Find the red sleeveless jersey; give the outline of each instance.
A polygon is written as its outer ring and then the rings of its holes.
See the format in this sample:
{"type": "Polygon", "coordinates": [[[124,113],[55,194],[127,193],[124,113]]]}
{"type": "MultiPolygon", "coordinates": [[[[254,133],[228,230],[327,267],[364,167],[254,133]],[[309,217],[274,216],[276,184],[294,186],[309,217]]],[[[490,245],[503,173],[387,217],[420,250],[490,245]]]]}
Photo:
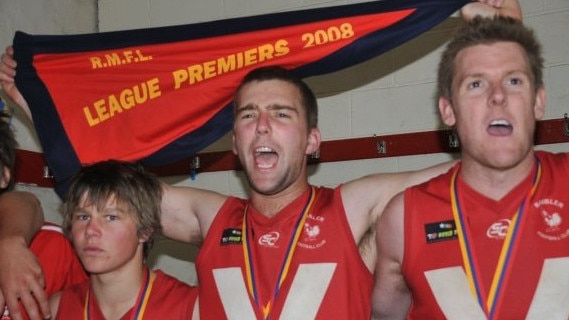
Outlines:
{"type": "Polygon", "coordinates": [[[275,290],[289,243],[299,217],[309,198],[309,190],[270,219],[251,208],[247,207],[250,253],[251,251],[254,276],[249,278],[244,256],[242,227],[244,214],[248,201],[230,197],[219,211],[210,228],[196,260],[199,283],[200,319],[264,319],[263,308],[270,309],[269,319],[368,319],[370,315],[370,301],[373,278],[362,260],[348,224],[339,189],[314,188],[316,196],[304,224],[293,253],[291,263],[279,289],[275,290]],[[254,287],[258,298],[258,304],[248,291],[249,283],[254,287]]]}
{"type": "MultiPolygon", "coordinates": [[[[83,282],[88,278],[68,238],[63,234],[60,226],[50,223],[45,223],[39,231],[35,235],[30,245],[30,250],[35,254],[42,269],[45,281],[45,291],[48,297],[54,293],[73,285],[83,282]]],[[[29,318],[22,304],[20,302],[20,310],[25,320],[29,318]]],[[[7,319],[11,319],[6,309],[5,311],[7,319]]]]}
{"type": "MultiPolygon", "coordinates": [[[[155,270],[156,277],[153,283],[152,289],[144,312],[143,319],[192,319],[192,315],[197,296],[197,287],[192,287],[181,281],[164,273],[160,270],[155,270]]],[[[55,319],[83,319],[85,307],[85,301],[90,282],[86,281],[82,283],[71,287],[63,291],[59,304],[58,311],[55,319]]],[[[95,299],[91,299],[91,303],[90,307],[92,320],[105,320],[104,316],[98,306],[95,299]]],[[[123,315],[120,319],[132,319],[134,308],[123,315]]]]}
{"type": "MultiPolygon", "coordinates": [[[[501,284],[503,295],[494,313],[494,319],[569,319],[569,157],[565,154],[554,154],[543,152],[535,152],[542,166],[542,175],[536,190],[525,208],[516,239],[516,249],[509,257],[510,268],[501,284]]],[[[403,274],[412,293],[412,304],[409,315],[409,319],[466,319],[486,319],[485,315],[476,297],[469,288],[451,206],[450,187],[452,171],[406,191],[404,224],[405,232],[405,247],[403,263],[403,274]]],[[[531,188],[536,168],[527,178],[499,201],[489,199],[471,189],[458,177],[457,185],[467,228],[471,231],[473,254],[478,267],[482,292],[488,294],[507,231],[512,218],[531,188]]]]}
{"type": "Polygon", "coordinates": [[[84,281],[88,278],[79,260],[71,243],[68,239],[62,232],[61,227],[47,222],[34,237],[30,245],[30,249],[37,257],[42,269],[46,283],[45,291],[48,296],[67,287],[84,281]]]}

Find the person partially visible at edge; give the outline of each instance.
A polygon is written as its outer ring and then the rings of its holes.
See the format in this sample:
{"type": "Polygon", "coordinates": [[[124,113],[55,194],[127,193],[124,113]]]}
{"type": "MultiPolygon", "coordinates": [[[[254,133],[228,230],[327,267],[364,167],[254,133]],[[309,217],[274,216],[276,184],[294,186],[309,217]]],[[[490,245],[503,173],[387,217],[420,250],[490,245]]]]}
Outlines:
{"type": "Polygon", "coordinates": [[[519,20],[502,17],[476,17],[454,36],[443,52],[438,71],[438,105],[442,121],[447,125],[456,127],[461,146],[461,160],[447,173],[422,184],[410,188],[394,197],[377,223],[377,255],[372,319],[569,319],[569,191],[569,154],[535,151],[533,143],[536,123],[545,114],[546,94],[543,82],[541,47],[533,32],[519,20]]]}
{"type": "Polygon", "coordinates": [[[154,236],[160,229],[160,218],[161,184],[154,175],[144,172],[141,166],[126,162],[107,160],[83,167],[72,179],[68,192],[63,203],[63,229],[70,238],[84,267],[90,275],[88,280],[54,294],[50,299],[50,307],[56,319],[79,319],[85,316],[88,319],[191,319],[197,299],[197,288],[184,283],[158,270],[150,270],[144,262],[154,241],[154,236]]]}
{"type": "MultiPolygon", "coordinates": [[[[235,95],[235,121],[233,129],[233,151],[239,158],[250,186],[249,199],[238,199],[210,191],[193,188],[163,185],[162,224],[165,235],[176,240],[202,245],[196,263],[199,284],[201,315],[217,319],[263,319],[267,317],[283,319],[366,319],[371,315],[371,292],[376,258],[373,226],[389,199],[404,188],[445,172],[451,163],[411,172],[373,174],[347,182],[333,189],[313,186],[308,183],[306,156],[319,150],[321,133],[317,127],[317,108],[315,96],[305,83],[283,68],[263,67],[253,71],[244,78],[235,95]]],[[[13,82],[15,63],[8,47],[0,66],[0,79],[4,89],[17,104],[26,108],[26,104],[13,82]]],[[[48,310],[42,309],[43,314],[49,314],[48,310]]]]}
{"type": "MultiPolygon", "coordinates": [[[[14,175],[16,163],[16,148],[17,144],[10,123],[10,115],[4,110],[0,110],[0,213],[0,239],[9,239],[10,234],[21,228],[25,229],[30,227],[11,223],[17,220],[11,217],[26,213],[23,207],[30,206],[36,208],[40,214],[38,224],[42,229],[31,239],[30,251],[21,253],[23,258],[34,265],[35,272],[31,275],[38,277],[39,283],[31,291],[38,296],[44,295],[48,296],[68,286],[84,281],[87,277],[68,239],[64,236],[60,227],[54,224],[46,223],[42,226],[43,217],[41,213],[41,207],[35,196],[26,192],[14,191],[14,175]],[[43,278],[39,278],[43,274],[43,278]]],[[[0,319],[4,320],[11,319],[11,317],[0,290],[0,319]]],[[[11,267],[9,263],[13,257],[9,251],[3,251],[0,262],[11,267]]],[[[37,301],[33,299],[20,299],[22,304],[31,304],[36,305],[37,301]]],[[[21,308],[11,309],[25,317],[28,317],[22,305],[21,308]]],[[[0,283],[5,283],[4,279],[0,277],[0,283]]]]}

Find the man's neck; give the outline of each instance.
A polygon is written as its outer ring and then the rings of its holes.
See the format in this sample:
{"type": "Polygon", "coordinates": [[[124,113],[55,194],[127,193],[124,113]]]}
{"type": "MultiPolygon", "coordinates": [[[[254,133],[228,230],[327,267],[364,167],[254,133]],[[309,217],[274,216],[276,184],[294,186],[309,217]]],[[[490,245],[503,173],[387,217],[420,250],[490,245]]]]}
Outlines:
{"type": "Polygon", "coordinates": [[[142,265],[132,268],[125,268],[119,271],[100,275],[92,275],[90,278],[92,294],[94,294],[99,308],[107,319],[119,319],[135,305],[141,287],[146,276],[146,268],[142,265]]]}
{"type": "Polygon", "coordinates": [[[250,201],[252,207],[265,216],[270,217],[274,216],[284,208],[291,203],[297,199],[302,196],[308,187],[308,183],[304,183],[284,190],[276,194],[270,195],[263,194],[252,191],[250,201]]]}
{"type": "Polygon", "coordinates": [[[511,168],[491,168],[467,159],[463,160],[460,169],[460,175],[464,182],[479,193],[489,198],[496,200],[500,200],[527,177],[532,170],[535,163],[535,159],[532,152],[531,156],[526,158],[517,165],[511,168]]]}

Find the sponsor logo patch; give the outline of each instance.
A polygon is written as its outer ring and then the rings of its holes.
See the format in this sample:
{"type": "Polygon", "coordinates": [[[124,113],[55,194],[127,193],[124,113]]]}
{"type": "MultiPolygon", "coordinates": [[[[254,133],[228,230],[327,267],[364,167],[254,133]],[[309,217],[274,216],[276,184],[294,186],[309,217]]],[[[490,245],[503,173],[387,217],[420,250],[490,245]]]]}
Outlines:
{"type": "Polygon", "coordinates": [[[454,220],[449,220],[427,224],[425,226],[426,239],[427,243],[433,243],[448,240],[452,240],[458,238],[456,226],[454,220]]]}
{"type": "Polygon", "coordinates": [[[242,230],[240,229],[227,229],[223,230],[220,242],[220,245],[240,244],[242,243],[242,230]]]}

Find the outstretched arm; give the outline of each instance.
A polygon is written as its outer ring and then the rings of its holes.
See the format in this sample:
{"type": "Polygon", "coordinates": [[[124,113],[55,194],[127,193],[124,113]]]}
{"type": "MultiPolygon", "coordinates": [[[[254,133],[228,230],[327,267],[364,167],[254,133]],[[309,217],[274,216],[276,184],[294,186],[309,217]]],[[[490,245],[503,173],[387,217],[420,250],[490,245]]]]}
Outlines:
{"type": "MultiPolygon", "coordinates": [[[[357,243],[369,229],[375,225],[379,216],[384,210],[386,205],[394,196],[408,187],[421,183],[428,180],[449,170],[455,161],[450,161],[419,170],[393,173],[380,173],[368,175],[358,179],[343,184],[341,188],[342,198],[351,229],[357,243]]],[[[373,263],[376,259],[373,259],[371,269],[373,269],[373,263]]]]}
{"type": "Polygon", "coordinates": [[[478,1],[470,3],[464,6],[461,10],[461,15],[464,20],[468,21],[472,19],[476,16],[491,17],[497,15],[502,16],[506,16],[514,18],[522,21],[522,14],[520,5],[518,0],[478,0],[478,1]]]}
{"type": "Polygon", "coordinates": [[[14,103],[23,110],[26,115],[31,119],[31,112],[27,103],[19,91],[15,84],[14,78],[16,73],[16,62],[13,58],[14,50],[12,46],[8,46],[5,50],[0,59],[0,85],[3,90],[14,103]]]}
{"type": "Polygon", "coordinates": [[[411,303],[411,294],[405,282],[402,272],[402,263],[404,251],[403,202],[404,195],[401,193],[394,198],[387,206],[385,211],[379,219],[376,228],[377,260],[375,274],[375,283],[372,298],[372,319],[376,320],[399,319],[405,319],[411,303]]]}
{"type": "MultiPolygon", "coordinates": [[[[18,307],[18,301],[23,305],[29,316],[33,320],[49,317],[50,313],[47,297],[44,290],[45,282],[41,267],[35,256],[28,247],[33,236],[43,223],[43,213],[36,197],[28,193],[8,192],[2,195],[0,202],[0,257],[10,257],[10,259],[0,259],[0,307],[7,305],[13,320],[21,320],[22,316],[18,307]]],[[[10,99],[31,119],[31,113],[27,103],[16,86],[14,82],[16,62],[13,58],[14,50],[12,46],[8,46],[0,58],[0,86],[10,99]]]]}
{"type": "Polygon", "coordinates": [[[161,207],[162,211],[161,216],[162,231],[166,237],[179,241],[197,245],[202,243],[214,218],[227,198],[227,197],[221,194],[211,191],[188,187],[179,187],[163,184],[163,193],[161,207]]]}
{"type": "Polygon", "coordinates": [[[49,315],[49,307],[44,289],[45,283],[42,270],[35,256],[28,247],[34,235],[41,227],[44,220],[42,210],[38,200],[32,193],[13,191],[3,193],[0,197],[0,258],[0,296],[0,307],[7,305],[13,320],[22,320],[19,307],[19,301],[23,305],[31,319],[40,319],[45,318],[39,314],[49,315]],[[41,310],[38,310],[38,303],[41,310]]]}

